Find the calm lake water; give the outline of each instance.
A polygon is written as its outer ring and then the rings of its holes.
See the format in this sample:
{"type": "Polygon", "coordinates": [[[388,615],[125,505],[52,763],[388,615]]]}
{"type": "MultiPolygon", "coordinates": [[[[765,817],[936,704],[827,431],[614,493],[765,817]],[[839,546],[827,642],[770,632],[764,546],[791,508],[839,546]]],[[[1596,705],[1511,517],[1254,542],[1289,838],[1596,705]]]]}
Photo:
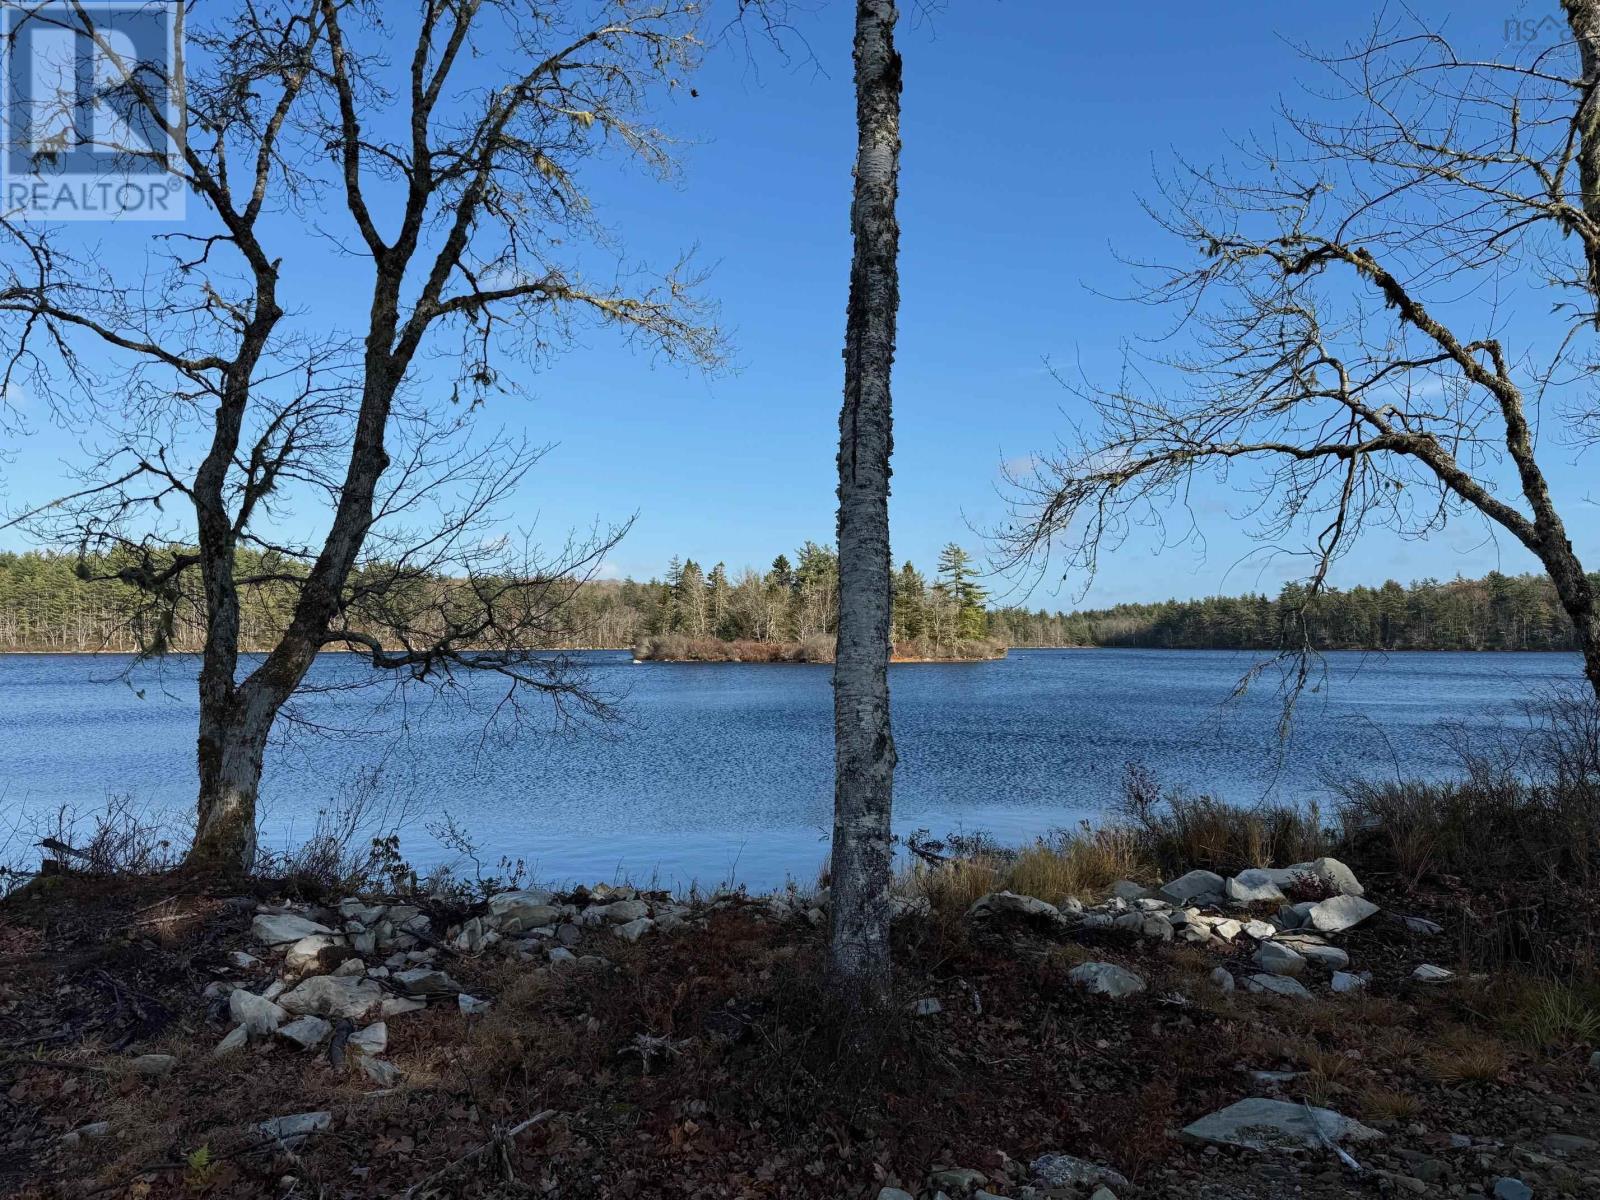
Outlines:
{"type": "MultiPolygon", "coordinates": [[[[328,689],[300,702],[302,722],[269,751],[261,814],[265,845],[279,847],[306,836],[317,811],[364,768],[382,765],[386,789],[416,813],[401,835],[408,857],[422,865],[454,858],[425,828],[447,813],[472,836],[489,867],[503,854],[523,858],[543,881],[659,877],[664,885],[737,879],[759,887],[814,876],[825,855],[833,785],[829,667],[633,663],[626,651],[581,654],[597,686],[621,696],[624,724],[552,735],[549,716],[535,708],[532,729],[484,728],[503,691],[480,679],[463,695],[439,699],[369,686],[374,673],[349,655],[320,659],[311,678],[328,689]]],[[[1258,656],[1240,652],[1018,651],[996,663],[896,665],[890,675],[900,764],[896,777],[896,829],[986,831],[1013,842],[1099,814],[1116,793],[1125,762],[1141,761],[1164,783],[1207,789],[1238,803],[1324,795],[1334,776],[1447,775],[1458,761],[1437,735],[1451,721],[1481,734],[1516,720],[1515,704],[1541,683],[1578,676],[1578,657],[1552,654],[1330,654],[1322,688],[1302,700],[1289,746],[1280,750],[1272,675],[1241,701],[1226,702],[1233,685],[1258,656]]],[[[146,812],[184,814],[195,794],[193,659],[135,667],[117,656],[0,656],[0,832],[64,804],[86,812],[122,792],[146,812]]]]}

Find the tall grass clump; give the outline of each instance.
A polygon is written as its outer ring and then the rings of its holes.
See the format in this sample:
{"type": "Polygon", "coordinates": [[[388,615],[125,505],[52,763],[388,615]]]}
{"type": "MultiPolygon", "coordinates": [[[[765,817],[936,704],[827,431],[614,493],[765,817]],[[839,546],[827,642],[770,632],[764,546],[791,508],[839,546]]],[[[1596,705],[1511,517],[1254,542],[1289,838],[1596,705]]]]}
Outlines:
{"type": "Polygon", "coordinates": [[[1137,764],[1129,764],[1125,771],[1122,796],[1115,813],[1135,839],[1141,856],[1167,877],[1200,868],[1229,876],[1247,868],[1304,862],[1328,853],[1331,837],[1322,824],[1320,811],[1314,803],[1303,807],[1280,805],[1236,806],[1209,795],[1193,795],[1177,789],[1162,789],[1151,771],[1137,764]]]}

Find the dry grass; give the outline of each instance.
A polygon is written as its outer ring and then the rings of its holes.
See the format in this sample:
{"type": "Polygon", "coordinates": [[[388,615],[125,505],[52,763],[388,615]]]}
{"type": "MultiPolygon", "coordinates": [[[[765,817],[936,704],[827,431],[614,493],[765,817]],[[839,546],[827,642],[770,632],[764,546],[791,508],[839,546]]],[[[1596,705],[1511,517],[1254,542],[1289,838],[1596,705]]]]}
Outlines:
{"type": "Polygon", "coordinates": [[[1014,852],[990,847],[934,865],[919,861],[900,874],[894,887],[900,895],[927,897],[935,913],[948,920],[962,916],[982,895],[1003,890],[1036,898],[1057,906],[1070,897],[1090,902],[1104,897],[1111,885],[1124,878],[1153,878],[1148,862],[1141,856],[1137,836],[1123,829],[1090,830],[1086,827],[1076,833],[1061,832],[1014,852]]]}
{"type": "Polygon", "coordinates": [[[1500,1044],[1484,1038],[1467,1035],[1452,1039],[1454,1044],[1428,1056],[1428,1068],[1431,1075],[1441,1083],[1485,1083],[1499,1081],[1510,1068],[1510,1056],[1500,1044]]]}
{"type": "Polygon", "coordinates": [[[1359,1096],[1362,1115],[1368,1119],[1381,1120],[1410,1121],[1421,1115],[1426,1107],[1425,1102],[1419,1097],[1398,1089],[1375,1086],[1363,1090],[1359,1096]]]}
{"type": "Polygon", "coordinates": [[[1330,840],[1315,804],[1304,808],[1260,805],[1244,809],[1214,797],[1162,789],[1152,774],[1130,763],[1125,775],[1119,814],[1137,839],[1141,854],[1166,876],[1204,868],[1228,875],[1250,867],[1291,864],[1310,860],[1329,852],[1330,840]]]}
{"type": "Polygon", "coordinates": [[[1552,1050],[1600,1043],[1600,987],[1575,985],[1545,978],[1525,977],[1512,981],[1498,996],[1498,1026],[1509,1035],[1535,1049],[1552,1050]]]}

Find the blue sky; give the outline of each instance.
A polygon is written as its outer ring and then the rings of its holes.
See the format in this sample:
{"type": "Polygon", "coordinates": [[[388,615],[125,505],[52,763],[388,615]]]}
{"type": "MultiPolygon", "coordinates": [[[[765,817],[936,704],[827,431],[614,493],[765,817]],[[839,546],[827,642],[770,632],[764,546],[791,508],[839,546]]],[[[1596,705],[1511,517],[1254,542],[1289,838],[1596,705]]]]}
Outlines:
{"type": "MultiPolygon", "coordinates": [[[[1044,359],[1114,372],[1121,340],[1149,327],[1150,313],[1093,294],[1128,282],[1114,251],[1136,256],[1161,244],[1136,200],[1175,153],[1204,163],[1226,154],[1230,136],[1270,128],[1276,104],[1314,74],[1282,39],[1333,47],[1362,32],[1374,10],[1362,4],[1079,5],[1053,0],[953,0],[930,20],[903,20],[902,313],[895,385],[896,445],[892,519],[895,556],[928,565],[949,539],[981,552],[980,530],[1001,515],[995,493],[1000,464],[1049,446],[1072,399],[1047,374],[1044,359]]],[[[714,48],[696,89],[661,109],[662,122],[685,139],[683,181],[672,186],[617,172],[591,180],[602,216],[622,237],[630,258],[665,266],[694,246],[733,342],[733,370],[711,377],[650,363],[596,332],[538,374],[521,371],[528,395],[493,404],[485,419],[558,445],[528,482],[510,521],[537,525],[553,541],[567,528],[639,513],[636,527],[608,564],[613,573],[649,577],[674,555],[764,566],[775,553],[831,536],[853,133],[848,2],[820,0],[798,23],[814,62],[714,48]]],[[[1161,552],[1136,538],[1104,561],[1089,604],[1275,587],[1305,568],[1295,560],[1238,565],[1251,548],[1224,492],[1201,503],[1204,545],[1161,552]]],[[[1531,569],[1521,549],[1467,522],[1423,544],[1372,538],[1337,567],[1335,583],[1531,569]]],[[[62,459],[76,455],[78,432],[43,428],[0,471],[4,504],[16,508],[60,491],[62,459]]],[[[1555,476],[1580,554],[1600,558],[1600,509],[1584,502],[1587,470],[1555,454],[1555,476]]],[[[1506,0],[1453,6],[1448,28],[1492,48],[1508,19],[1542,9],[1506,0]]],[[[344,271],[307,240],[316,292],[337,297],[344,271]]],[[[1071,605],[1080,580],[1034,592],[1032,605],[1071,605]]],[[[145,230],[118,229],[112,254],[135,254],[145,230]]]]}

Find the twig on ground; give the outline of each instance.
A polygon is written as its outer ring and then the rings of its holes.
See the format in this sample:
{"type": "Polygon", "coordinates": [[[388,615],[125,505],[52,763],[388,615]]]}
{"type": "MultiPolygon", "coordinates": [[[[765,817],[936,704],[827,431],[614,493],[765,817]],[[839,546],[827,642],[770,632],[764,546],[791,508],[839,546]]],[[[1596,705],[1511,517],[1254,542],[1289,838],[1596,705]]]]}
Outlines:
{"type": "Polygon", "coordinates": [[[502,1164],[508,1167],[509,1143],[528,1129],[557,1115],[556,1110],[545,1110],[502,1132],[497,1131],[490,1141],[434,1172],[409,1188],[403,1194],[404,1200],[410,1200],[456,1169],[466,1164],[480,1160],[486,1154],[494,1150],[501,1158],[502,1164]]]}

